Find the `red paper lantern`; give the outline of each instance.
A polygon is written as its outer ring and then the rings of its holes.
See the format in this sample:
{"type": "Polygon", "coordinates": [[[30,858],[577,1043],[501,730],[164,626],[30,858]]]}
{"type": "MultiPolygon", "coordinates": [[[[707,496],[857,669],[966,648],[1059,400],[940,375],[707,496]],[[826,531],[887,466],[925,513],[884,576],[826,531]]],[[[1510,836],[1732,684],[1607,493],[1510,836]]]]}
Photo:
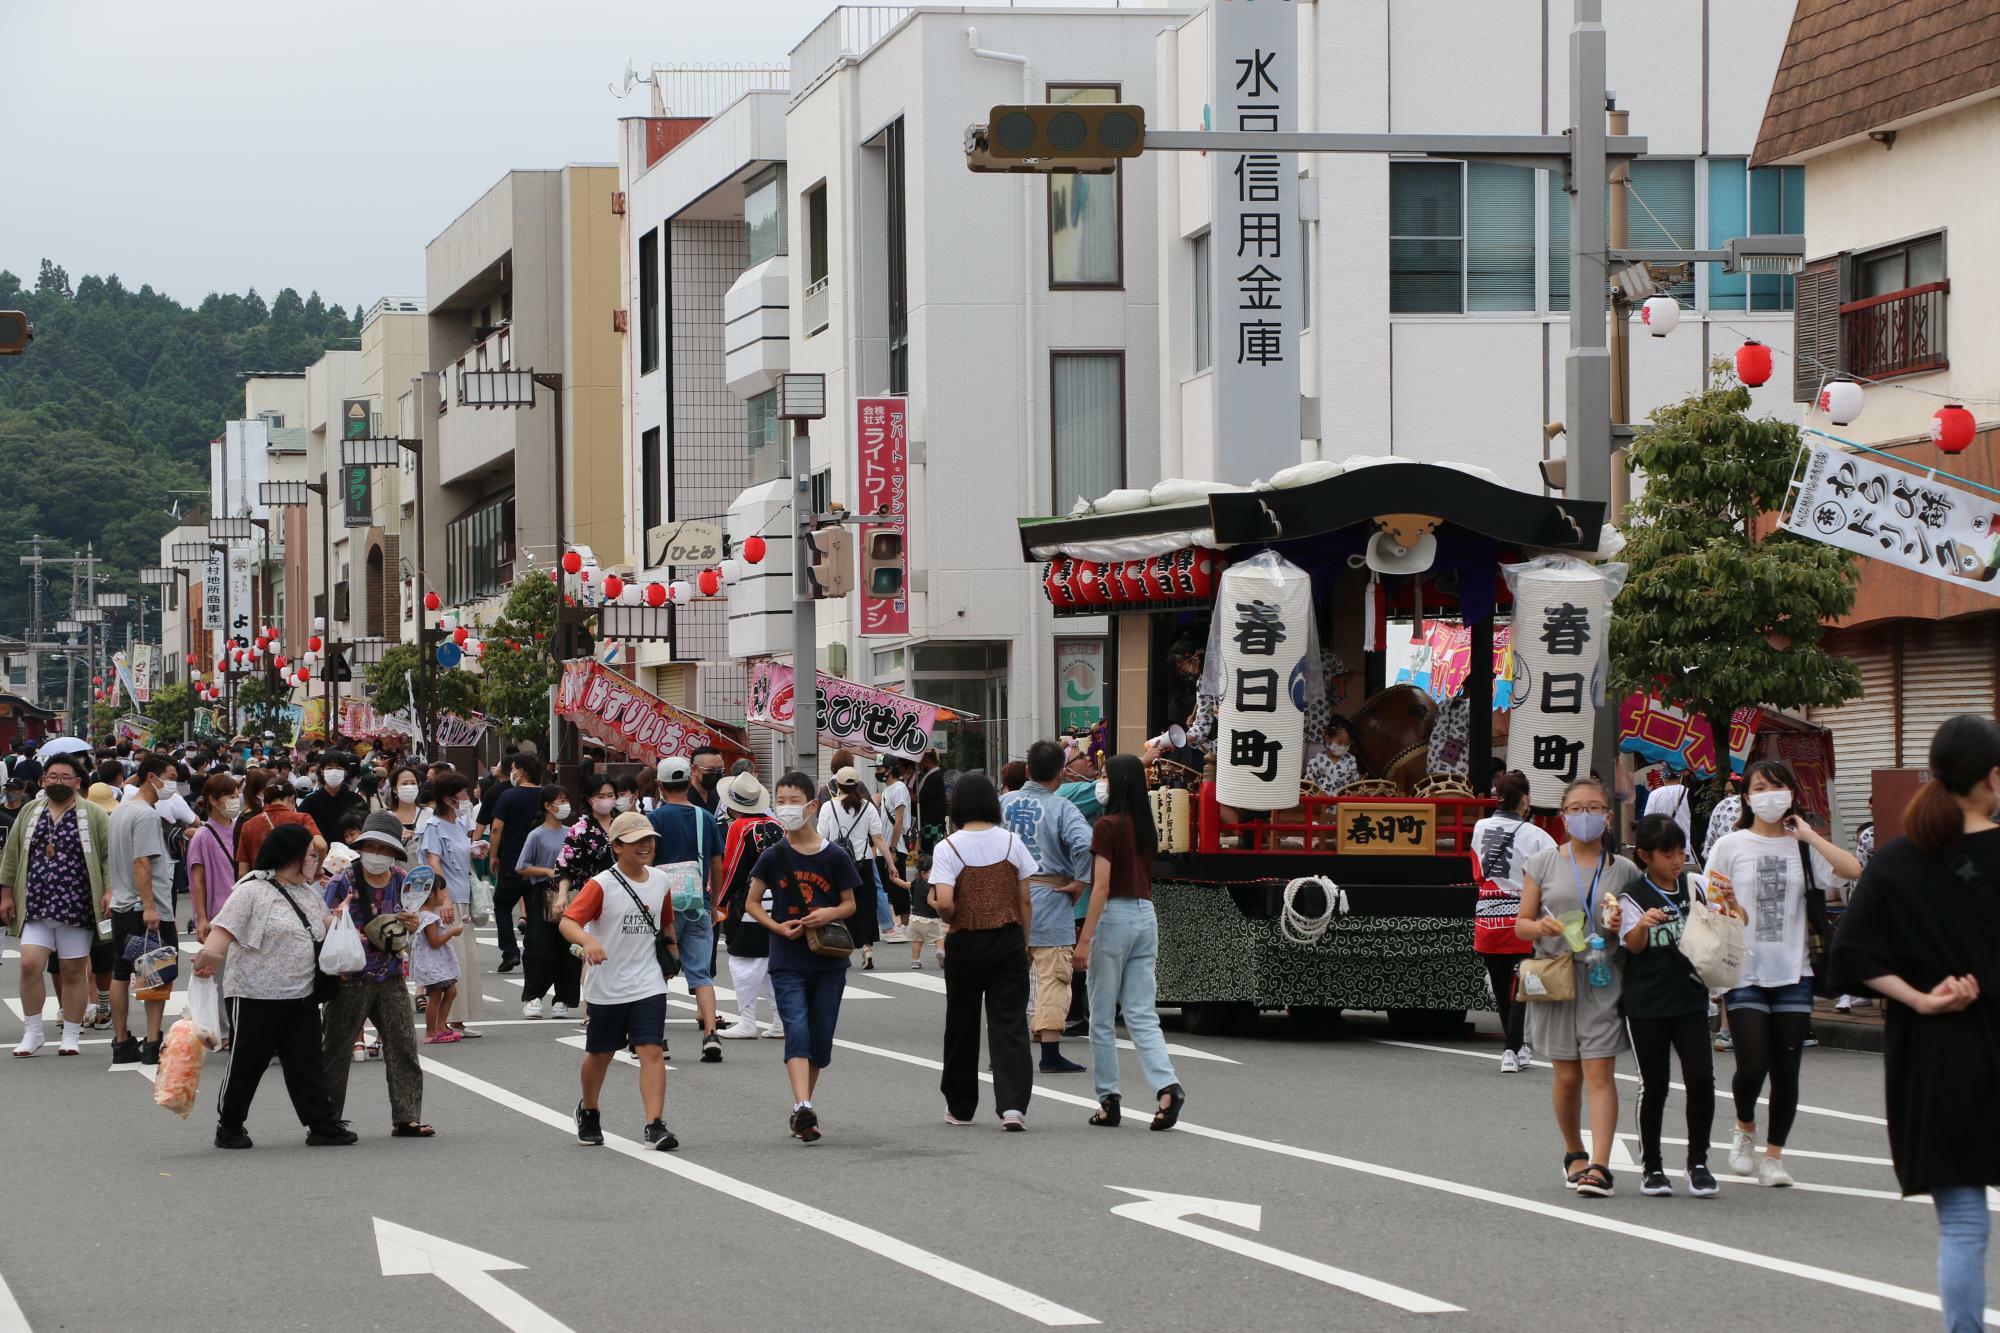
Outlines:
{"type": "Polygon", "coordinates": [[[658,582],[649,582],[646,586],[644,592],[644,600],[647,605],[655,608],[665,605],[667,598],[667,591],[664,585],[658,582]]]}
{"type": "Polygon", "coordinates": [[[1069,562],[1066,581],[1068,594],[1068,605],[1076,607],[1092,605],[1097,587],[1097,562],[1078,559],[1073,559],[1069,562]]]}
{"type": "Polygon", "coordinates": [[[562,556],[561,563],[564,571],[571,574],[576,574],[580,572],[583,566],[582,554],[575,550],[568,550],[562,556]]]}
{"type": "Polygon", "coordinates": [[[94,675],[92,678],[93,685],[100,686],[103,684],[103,677],[100,675],[94,675]]]}
{"type": "Polygon", "coordinates": [[[1164,556],[1156,556],[1145,559],[1141,578],[1145,599],[1151,601],[1161,601],[1171,599],[1174,594],[1171,570],[1171,558],[1164,556]]]}
{"type": "Polygon", "coordinates": [[[1060,608],[1071,604],[1068,588],[1068,573],[1070,562],[1069,557],[1060,557],[1045,564],[1043,578],[1044,592],[1052,606],[1060,608]]]}
{"type": "Polygon", "coordinates": [[[1755,340],[1747,340],[1735,353],[1735,369],[1740,382],[1749,387],[1759,387],[1770,380],[1773,370],[1773,356],[1769,347],[1755,340]]]}
{"type": "Polygon", "coordinates": [[[311,677],[311,673],[309,669],[301,667],[297,673],[300,684],[304,684],[310,681],[311,677]]]}
{"type": "Polygon", "coordinates": [[[1931,425],[1931,437],[1942,452],[1955,455],[1962,452],[1970,446],[1977,432],[1977,423],[1973,413],[1961,405],[1952,404],[1939,409],[1934,415],[1931,425]]]}
{"type": "Polygon", "coordinates": [[[308,638],[306,648],[311,652],[320,652],[323,648],[323,643],[320,636],[314,635],[308,638]]]}
{"type": "Polygon", "coordinates": [[[441,600],[437,592],[426,592],[424,599],[424,606],[427,611],[438,611],[441,606],[441,600]]]}
{"type": "Polygon", "coordinates": [[[719,593],[722,583],[719,571],[712,569],[705,569],[700,571],[697,577],[697,584],[703,597],[714,597],[719,593]]]}
{"type": "Polygon", "coordinates": [[[602,583],[603,595],[608,600],[615,599],[621,595],[625,585],[623,579],[615,574],[607,574],[602,583]]]}
{"type": "Polygon", "coordinates": [[[509,639],[507,646],[512,651],[520,651],[521,646],[519,641],[509,639]]]}
{"type": "Polygon", "coordinates": [[[454,643],[462,647],[471,635],[469,631],[465,626],[460,626],[452,632],[451,638],[454,643]]]}
{"type": "Polygon", "coordinates": [[[198,658],[196,654],[190,653],[187,656],[187,665],[192,667],[198,664],[198,658]]]}
{"type": "Polygon", "coordinates": [[[741,548],[741,556],[746,563],[754,565],[762,562],[767,553],[767,542],[762,536],[752,536],[745,539],[741,548]]]}
{"type": "Polygon", "coordinates": [[[1189,572],[1189,581],[1193,596],[1203,601],[1213,597],[1218,577],[1216,552],[1196,548],[1189,572]]]}

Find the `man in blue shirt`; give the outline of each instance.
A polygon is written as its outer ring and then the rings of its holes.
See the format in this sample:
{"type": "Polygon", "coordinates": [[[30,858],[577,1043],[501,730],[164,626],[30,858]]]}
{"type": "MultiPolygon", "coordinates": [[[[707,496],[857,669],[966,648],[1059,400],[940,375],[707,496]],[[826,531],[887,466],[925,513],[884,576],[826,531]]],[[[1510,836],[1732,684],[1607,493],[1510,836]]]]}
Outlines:
{"type": "Polygon", "coordinates": [[[1043,1072],[1078,1072],[1086,1068],[1063,1057],[1059,1045],[1071,1000],[1073,951],[1076,937],[1074,907],[1087,890],[1092,863],[1090,826],[1074,804],[1057,794],[1065,758],[1062,748],[1051,741],[1037,741],[1028,750],[1029,784],[1002,800],[1003,820],[1033,855],[1040,871],[1029,880],[1033,918],[1028,939],[1037,983],[1033,1035],[1042,1048],[1040,1068],[1043,1072]]]}
{"type": "Polygon", "coordinates": [[[660,760],[657,770],[662,803],[648,816],[656,832],[655,864],[699,863],[700,900],[674,903],[684,979],[697,1004],[702,1036],[702,1062],[715,1063],[722,1061],[713,976],[715,940],[714,910],[720,879],[724,838],[715,818],[691,800],[692,765],[688,758],[676,756],[660,760]]]}

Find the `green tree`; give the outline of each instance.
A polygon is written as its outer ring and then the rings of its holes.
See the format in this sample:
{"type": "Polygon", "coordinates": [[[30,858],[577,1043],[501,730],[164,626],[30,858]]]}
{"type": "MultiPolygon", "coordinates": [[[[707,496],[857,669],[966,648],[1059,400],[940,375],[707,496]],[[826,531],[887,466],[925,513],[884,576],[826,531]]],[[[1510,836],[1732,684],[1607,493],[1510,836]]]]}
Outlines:
{"type": "MultiPolygon", "coordinates": [[[[386,650],[381,660],[367,668],[366,676],[372,691],[370,702],[379,713],[399,712],[411,703],[405,680],[417,681],[421,689],[422,668],[418,647],[413,644],[399,644],[386,650]]],[[[465,716],[480,710],[480,696],[475,676],[461,669],[438,669],[437,707],[440,711],[465,716]]]]}
{"type": "Polygon", "coordinates": [[[1628,581],[1615,605],[1611,629],[1611,688],[1619,695],[1646,691],[1709,721],[1720,747],[1725,746],[1730,715],[1739,707],[1756,704],[1785,709],[1834,706],[1862,692],[1858,669],[1821,646],[1827,622],[1852,610],[1858,579],[1857,556],[1781,530],[1757,537],[1758,520],[1782,509],[1800,447],[1800,430],[1793,423],[1749,417],[1750,393],[1735,381],[1726,360],[1712,366],[1711,389],[1654,411],[1651,430],[1637,437],[1630,452],[1632,470],[1644,474],[1645,490],[1626,528],[1628,581]]]}
{"type": "Polygon", "coordinates": [[[535,740],[544,753],[549,753],[548,716],[550,692],[555,688],[560,668],[553,655],[558,590],[554,581],[532,572],[518,578],[510,590],[497,623],[481,635],[485,643],[481,696],[487,716],[503,728],[508,740],[535,740]]]}
{"type": "Polygon", "coordinates": [[[259,732],[263,730],[283,731],[280,725],[290,704],[289,690],[282,687],[273,688],[264,676],[252,675],[241,680],[235,690],[235,703],[242,713],[241,729],[248,732],[259,732]]]}
{"type": "Polygon", "coordinates": [[[155,736],[165,738],[179,738],[184,734],[192,713],[188,687],[184,682],[155,689],[144,713],[156,724],[155,736]]]}

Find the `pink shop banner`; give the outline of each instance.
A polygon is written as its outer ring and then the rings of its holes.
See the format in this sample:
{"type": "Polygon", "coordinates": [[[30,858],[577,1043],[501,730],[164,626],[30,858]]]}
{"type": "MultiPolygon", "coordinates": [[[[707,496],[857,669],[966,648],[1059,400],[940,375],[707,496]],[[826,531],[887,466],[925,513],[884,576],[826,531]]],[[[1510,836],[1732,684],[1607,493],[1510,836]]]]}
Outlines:
{"type": "MultiPolygon", "coordinates": [[[[915,759],[930,745],[932,731],[939,720],[953,720],[964,716],[928,703],[818,673],[817,717],[822,746],[915,759]]],[[[764,660],[753,667],[748,721],[788,733],[794,729],[796,703],[792,667],[764,660]]]]}
{"type": "Polygon", "coordinates": [[[653,762],[665,757],[690,755],[697,748],[713,746],[732,759],[750,756],[741,744],[706,719],[676,707],[592,659],[565,661],[557,699],[557,713],[575,723],[584,733],[633,758],[653,762]]]}

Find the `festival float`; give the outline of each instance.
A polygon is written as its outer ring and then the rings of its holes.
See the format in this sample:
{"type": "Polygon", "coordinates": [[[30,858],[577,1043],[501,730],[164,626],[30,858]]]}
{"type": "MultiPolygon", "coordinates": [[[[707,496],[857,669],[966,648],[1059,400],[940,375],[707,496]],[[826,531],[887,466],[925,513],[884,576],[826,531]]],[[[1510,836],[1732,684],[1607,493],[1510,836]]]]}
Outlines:
{"type": "Polygon", "coordinates": [[[1537,808],[1555,808],[1565,781],[1589,771],[1592,725],[1602,694],[1609,609],[1624,567],[1595,563],[1618,539],[1603,528],[1603,504],[1510,489],[1482,467],[1355,457],[1294,467],[1250,488],[1170,480],[1148,491],[1117,491],[1064,516],[1020,519],[1023,557],[1039,566],[1055,617],[1109,617],[1112,655],[1108,748],[1146,758],[1162,848],[1153,891],[1159,926],[1158,998],[1198,1033],[1233,1030],[1264,1010],[1386,1010],[1396,1031],[1410,1035],[1460,1032],[1467,1010],[1492,1007],[1472,932],[1478,870],[1472,828],[1495,804],[1485,796],[1497,763],[1528,772],[1537,808]],[[1422,643],[1456,633],[1458,662],[1422,661],[1424,682],[1405,678],[1412,634],[1422,643]],[[1496,684],[1513,709],[1495,714],[1496,684]]]}

